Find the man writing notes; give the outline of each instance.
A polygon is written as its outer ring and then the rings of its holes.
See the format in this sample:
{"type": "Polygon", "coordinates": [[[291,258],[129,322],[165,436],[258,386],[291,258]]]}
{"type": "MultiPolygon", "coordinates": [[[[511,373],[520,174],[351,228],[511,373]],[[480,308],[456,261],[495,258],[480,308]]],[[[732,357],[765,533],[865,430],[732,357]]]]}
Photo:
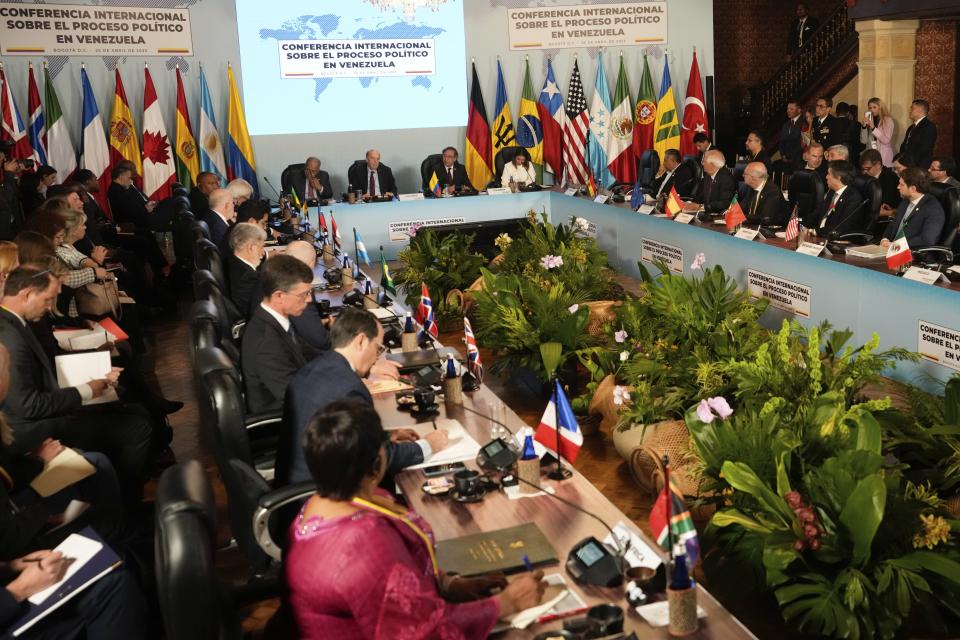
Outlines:
{"type": "Polygon", "coordinates": [[[373,198],[392,198],[398,191],[391,169],[387,166],[380,163],[380,155],[379,151],[372,149],[366,152],[366,165],[352,167],[348,178],[352,188],[362,190],[362,199],[367,201],[373,198]]]}
{"type": "Polygon", "coordinates": [[[909,167],[901,173],[898,187],[902,200],[897,208],[896,215],[887,226],[880,244],[885,247],[890,245],[902,231],[910,247],[914,249],[935,245],[939,241],[945,222],[945,214],[938,199],[928,193],[930,181],[926,173],[918,167],[909,167]]]}
{"type": "Polygon", "coordinates": [[[725,165],[725,158],[722,152],[713,149],[707,151],[704,156],[703,163],[704,176],[695,194],[692,202],[688,202],[683,205],[684,210],[690,212],[698,210],[702,207],[705,212],[711,214],[716,214],[724,212],[730,204],[737,189],[736,181],[729,169],[725,165]]]}
{"type": "Polygon", "coordinates": [[[315,157],[309,157],[305,162],[303,172],[294,172],[290,179],[290,186],[300,202],[304,202],[311,206],[315,205],[319,202],[332,198],[332,190],[328,172],[321,170],[321,161],[315,157]]]}
{"type": "MultiPolygon", "coordinates": [[[[463,165],[458,162],[458,151],[453,147],[446,147],[442,153],[442,163],[435,166],[433,172],[445,193],[452,194],[458,191],[464,191],[471,192],[475,191],[463,165]]],[[[429,192],[429,185],[426,190],[429,192]]]]}

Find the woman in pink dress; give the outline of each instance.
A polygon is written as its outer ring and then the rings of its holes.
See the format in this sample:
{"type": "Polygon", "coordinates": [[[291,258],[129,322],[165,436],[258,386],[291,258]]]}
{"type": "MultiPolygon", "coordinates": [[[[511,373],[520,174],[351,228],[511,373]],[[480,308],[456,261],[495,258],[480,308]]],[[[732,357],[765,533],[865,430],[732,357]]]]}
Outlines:
{"type": "Polygon", "coordinates": [[[876,149],[880,152],[883,166],[893,167],[894,151],[892,145],[892,140],[894,132],[894,121],[883,102],[875,96],[868,101],[867,112],[864,117],[864,122],[869,134],[870,147],[876,149]]]}
{"type": "Polygon", "coordinates": [[[543,595],[542,572],[527,573],[508,585],[502,576],[471,580],[445,576],[437,567],[431,530],[417,514],[406,510],[377,489],[387,466],[384,445],[388,437],[374,408],[364,403],[337,401],[313,417],[305,433],[304,448],[307,464],[317,485],[317,492],[307,501],[290,529],[290,545],[284,559],[284,572],[299,638],[333,640],[419,640],[423,639],[462,640],[486,637],[498,619],[537,604],[543,595]],[[485,595],[494,587],[504,587],[498,595],[485,595]]]}

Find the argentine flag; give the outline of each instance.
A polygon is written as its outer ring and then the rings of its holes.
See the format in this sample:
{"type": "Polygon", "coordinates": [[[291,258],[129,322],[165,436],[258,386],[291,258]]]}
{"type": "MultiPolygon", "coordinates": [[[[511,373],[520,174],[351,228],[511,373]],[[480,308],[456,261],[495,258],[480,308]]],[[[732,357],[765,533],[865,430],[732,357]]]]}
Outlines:
{"type": "Polygon", "coordinates": [[[219,179],[221,186],[225,183],[227,173],[222,144],[216,125],[216,120],[209,89],[202,66],[200,70],[200,83],[201,107],[198,142],[200,153],[201,170],[214,173],[219,179]]]}
{"type": "Polygon", "coordinates": [[[364,244],[355,227],[353,230],[355,238],[355,247],[356,257],[358,262],[362,261],[369,266],[370,264],[370,259],[364,244]]]}

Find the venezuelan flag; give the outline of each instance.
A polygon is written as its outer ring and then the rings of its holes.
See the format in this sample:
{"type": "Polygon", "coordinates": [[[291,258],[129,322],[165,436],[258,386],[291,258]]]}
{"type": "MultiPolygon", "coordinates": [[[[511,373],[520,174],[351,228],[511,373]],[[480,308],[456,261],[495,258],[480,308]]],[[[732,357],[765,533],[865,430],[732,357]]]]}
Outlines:
{"type": "Polygon", "coordinates": [[[258,193],[258,184],[252,144],[249,135],[241,102],[231,67],[228,64],[228,80],[230,93],[228,111],[228,129],[226,150],[227,176],[228,180],[242,178],[252,185],[255,193],[258,193]]]}

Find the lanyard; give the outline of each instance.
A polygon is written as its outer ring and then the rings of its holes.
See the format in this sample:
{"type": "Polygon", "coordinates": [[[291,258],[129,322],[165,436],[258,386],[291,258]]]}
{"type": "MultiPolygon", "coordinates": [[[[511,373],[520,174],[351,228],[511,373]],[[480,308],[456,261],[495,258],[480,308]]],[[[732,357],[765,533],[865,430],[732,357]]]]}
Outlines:
{"type": "Polygon", "coordinates": [[[427,549],[431,561],[433,572],[435,577],[439,577],[439,570],[433,544],[431,540],[423,530],[407,518],[391,510],[358,497],[354,497],[351,502],[356,506],[382,514],[392,519],[400,521],[411,529],[416,535],[422,539],[427,549]]]}

